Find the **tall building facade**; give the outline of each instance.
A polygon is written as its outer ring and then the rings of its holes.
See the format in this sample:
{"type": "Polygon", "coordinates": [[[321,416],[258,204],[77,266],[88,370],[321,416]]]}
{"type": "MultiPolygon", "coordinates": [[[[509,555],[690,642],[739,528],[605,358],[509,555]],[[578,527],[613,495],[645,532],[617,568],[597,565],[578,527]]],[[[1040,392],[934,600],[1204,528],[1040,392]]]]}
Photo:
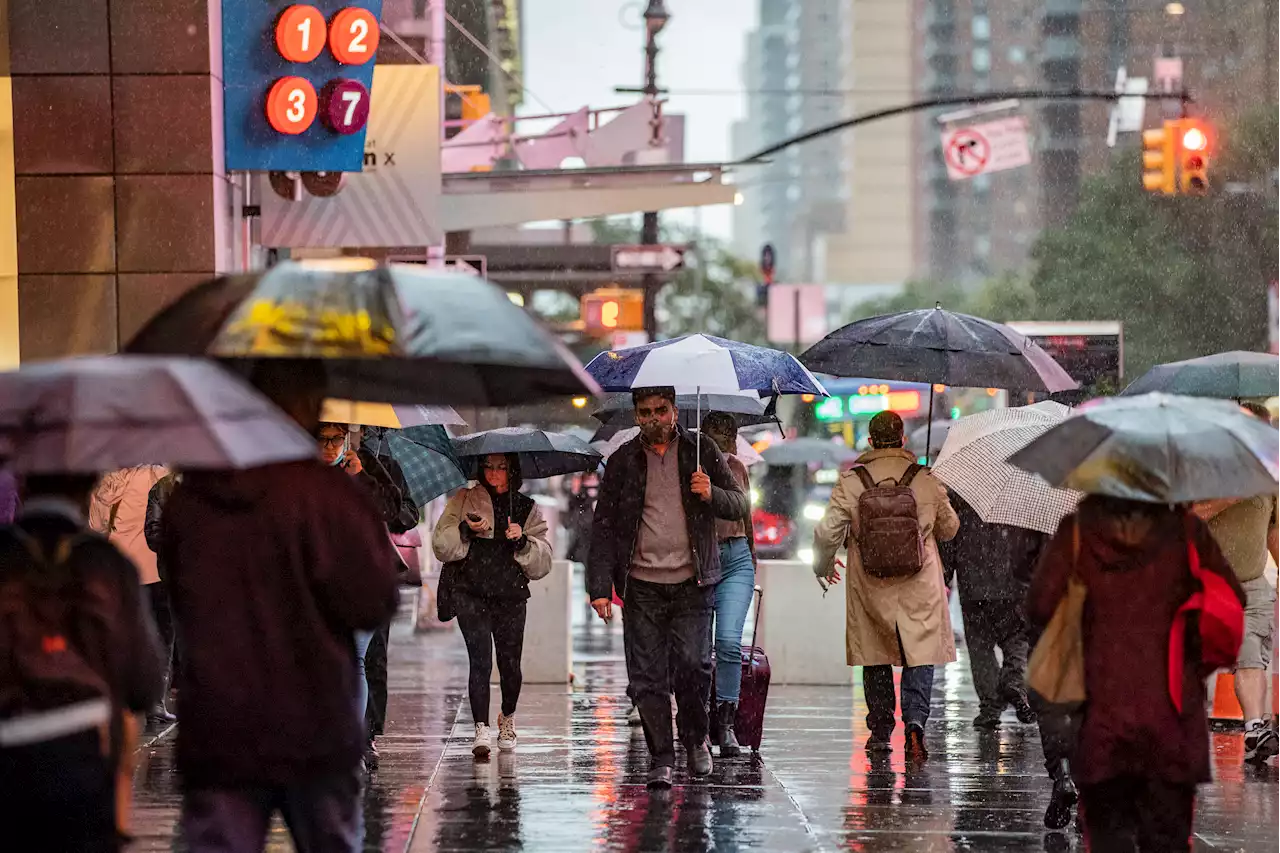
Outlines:
{"type": "MultiPolygon", "coordinates": [[[[747,116],[731,130],[734,157],[745,157],[777,141],[839,119],[842,114],[842,42],[839,28],[844,0],[759,0],[758,28],[748,35],[742,76],[747,93],[747,116]]],[[[756,257],[763,242],[775,245],[779,280],[814,281],[822,265],[814,252],[823,234],[840,232],[844,226],[844,166],[840,137],[834,135],[780,152],[767,164],[743,169],[741,183],[742,202],[735,211],[734,246],[747,257],[756,257]]]]}

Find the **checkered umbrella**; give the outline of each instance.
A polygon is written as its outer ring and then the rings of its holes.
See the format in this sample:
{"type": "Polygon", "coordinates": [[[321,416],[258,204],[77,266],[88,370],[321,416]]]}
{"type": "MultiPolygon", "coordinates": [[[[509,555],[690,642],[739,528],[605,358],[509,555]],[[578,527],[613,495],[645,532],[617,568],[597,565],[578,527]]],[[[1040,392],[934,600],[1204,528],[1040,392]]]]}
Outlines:
{"type": "Polygon", "coordinates": [[[1065,419],[1071,409],[1054,402],[1043,402],[1030,406],[990,410],[954,421],[931,472],[969,503],[984,522],[1017,526],[1051,534],[1055,533],[1062,518],[1073,512],[1082,495],[1078,492],[1051,487],[1047,482],[1008,463],[1008,457],[1065,419]]]}
{"type": "Polygon", "coordinates": [[[466,484],[467,480],[460,463],[453,451],[451,439],[444,427],[439,425],[424,425],[398,430],[377,430],[370,444],[375,453],[389,453],[401,467],[415,505],[421,507],[437,497],[466,484]]]}

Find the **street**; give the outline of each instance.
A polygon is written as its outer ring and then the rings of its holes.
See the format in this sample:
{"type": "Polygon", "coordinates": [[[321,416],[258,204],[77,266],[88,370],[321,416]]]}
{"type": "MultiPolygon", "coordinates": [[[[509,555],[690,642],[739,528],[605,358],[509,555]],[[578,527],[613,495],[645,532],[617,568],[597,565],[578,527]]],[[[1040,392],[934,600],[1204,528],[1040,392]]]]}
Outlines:
{"type": "MultiPolygon", "coordinates": [[[[928,743],[932,758],[918,770],[904,768],[900,726],[890,758],[870,760],[862,747],[867,737],[861,689],[774,686],[770,694],[762,755],[718,762],[709,784],[686,785],[682,765],[669,795],[650,795],[643,784],[648,760],[640,730],[627,728],[620,632],[577,625],[575,654],[578,688],[526,685],[518,715],[520,739],[517,751],[478,764],[469,753],[472,729],[465,706],[466,658],[461,639],[453,630],[415,636],[405,607],[393,629],[388,731],[379,741],[382,760],[366,791],[364,805],[365,851],[568,851],[583,850],[964,851],[1084,850],[1079,834],[1047,834],[1040,822],[1050,794],[1035,727],[1016,724],[1010,711],[997,733],[979,735],[970,724],[978,709],[964,652],[936,678],[928,743]]],[[[1213,734],[1215,783],[1199,789],[1195,851],[1274,851],[1277,845],[1280,790],[1275,762],[1259,772],[1242,765],[1243,734],[1213,734]]],[[[174,850],[179,800],[170,732],[142,751],[135,781],[134,851],[174,850]]],[[[268,850],[294,849],[277,817],[268,850]]]]}

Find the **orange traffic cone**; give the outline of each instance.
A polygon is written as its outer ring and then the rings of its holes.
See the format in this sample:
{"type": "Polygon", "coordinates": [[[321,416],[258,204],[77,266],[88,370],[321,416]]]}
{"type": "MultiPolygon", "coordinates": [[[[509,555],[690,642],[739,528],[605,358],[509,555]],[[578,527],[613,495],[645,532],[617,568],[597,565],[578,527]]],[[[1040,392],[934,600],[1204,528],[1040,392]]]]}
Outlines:
{"type": "Polygon", "coordinates": [[[1219,672],[1216,677],[1213,689],[1212,703],[1210,717],[1213,722],[1244,725],[1244,715],[1235,693],[1234,684],[1234,675],[1230,672],[1219,672]]]}

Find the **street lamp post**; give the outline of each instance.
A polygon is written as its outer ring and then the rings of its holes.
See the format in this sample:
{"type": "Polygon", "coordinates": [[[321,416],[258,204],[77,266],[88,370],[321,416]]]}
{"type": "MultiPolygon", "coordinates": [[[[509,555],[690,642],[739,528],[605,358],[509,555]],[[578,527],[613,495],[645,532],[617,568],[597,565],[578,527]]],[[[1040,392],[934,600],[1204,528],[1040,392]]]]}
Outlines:
{"type": "MultiPolygon", "coordinates": [[[[658,52],[656,36],[666,25],[670,17],[662,0],[650,0],[643,16],[646,25],[645,78],[644,94],[650,101],[651,111],[649,148],[658,149],[663,147],[661,106],[656,75],[656,60],[658,52]]],[[[656,297],[659,283],[656,275],[646,274],[642,280],[644,329],[651,342],[656,338],[657,331],[656,314],[656,297]]],[[[659,242],[659,229],[658,212],[652,211],[643,213],[641,244],[653,245],[659,242]]]]}

